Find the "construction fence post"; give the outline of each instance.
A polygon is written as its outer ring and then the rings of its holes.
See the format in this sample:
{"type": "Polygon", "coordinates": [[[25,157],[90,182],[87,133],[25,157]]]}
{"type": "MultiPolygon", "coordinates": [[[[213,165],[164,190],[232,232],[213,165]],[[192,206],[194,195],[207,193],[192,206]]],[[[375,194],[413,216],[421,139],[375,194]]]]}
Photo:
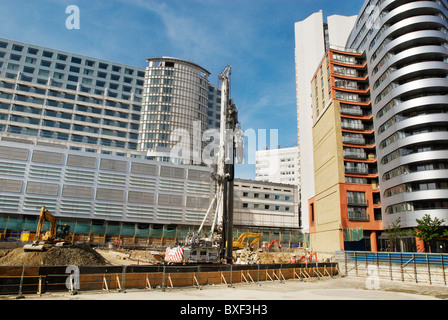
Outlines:
{"type": "Polygon", "coordinates": [[[443,254],[439,255],[441,256],[441,262],[443,277],[444,282],[445,286],[447,284],[446,279],[445,268],[443,254]]]}
{"type": "Polygon", "coordinates": [[[166,267],[164,264],[163,268],[162,283],[162,292],[165,292],[165,277],[166,271],[166,267]]]}
{"type": "Polygon", "coordinates": [[[233,266],[231,263],[230,268],[230,280],[229,287],[232,287],[233,285],[233,266]]]}
{"type": "Polygon", "coordinates": [[[201,286],[200,285],[200,265],[197,266],[198,280],[198,289],[201,290],[202,290],[201,286]]]}

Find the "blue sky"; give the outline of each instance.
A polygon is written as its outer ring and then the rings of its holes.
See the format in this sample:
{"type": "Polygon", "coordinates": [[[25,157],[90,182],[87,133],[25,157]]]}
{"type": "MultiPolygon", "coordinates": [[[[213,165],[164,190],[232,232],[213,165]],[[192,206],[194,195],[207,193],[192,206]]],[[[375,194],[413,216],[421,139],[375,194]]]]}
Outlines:
{"type": "MultiPolygon", "coordinates": [[[[93,0],[0,0],[0,36],[7,38],[140,67],[146,67],[146,58],[152,57],[171,56],[195,62],[211,72],[210,82],[218,83],[217,76],[227,64],[232,66],[231,95],[239,109],[239,117],[243,129],[266,129],[269,137],[269,129],[278,129],[278,139],[280,147],[291,147],[297,140],[297,129],[294,58],[294,22],[301,21],[313,13],[322,9],[325,17],[333,14],[348,15],[357,15],[364,0],[93,0]],[[80,11],[80,29],[67,30],[65,23],[68,16],[65,12],[67,5],[77,5],[80,11]]],[[[236,173],[239,178],[254,178],[254,165],[238,165],[236,173]]]]}

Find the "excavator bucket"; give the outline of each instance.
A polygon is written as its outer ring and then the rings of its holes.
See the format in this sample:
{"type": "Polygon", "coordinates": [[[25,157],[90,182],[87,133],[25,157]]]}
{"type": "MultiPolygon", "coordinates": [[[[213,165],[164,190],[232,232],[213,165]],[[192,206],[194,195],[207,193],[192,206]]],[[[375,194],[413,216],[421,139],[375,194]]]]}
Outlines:
{"type": "Polygon", "coordinates": [[[28,252],[31,251],[45,251],[45,246],[42,244],[35,243],[37,244],[31,243],[33,244],[28,244],[24,245],[24,251],[28,252]]]}

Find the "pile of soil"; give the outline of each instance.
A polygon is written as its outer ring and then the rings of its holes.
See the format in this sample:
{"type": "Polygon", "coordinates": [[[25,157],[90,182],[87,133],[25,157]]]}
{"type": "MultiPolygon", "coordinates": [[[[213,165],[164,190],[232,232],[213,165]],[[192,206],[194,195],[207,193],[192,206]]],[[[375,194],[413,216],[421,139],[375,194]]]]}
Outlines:
{"type": "Polygon", "coordinates": [[[75,245],[68,247],[52,247],[45,251],[39,252],[25,252],[23,248],[9,249],[0,250],[0,266],[50,266],[57,266],[74,265],[78,266],[95,265],[105,265],[109,263],[98,253],[87,245],[81,244],[79,245],[75,245]]]}

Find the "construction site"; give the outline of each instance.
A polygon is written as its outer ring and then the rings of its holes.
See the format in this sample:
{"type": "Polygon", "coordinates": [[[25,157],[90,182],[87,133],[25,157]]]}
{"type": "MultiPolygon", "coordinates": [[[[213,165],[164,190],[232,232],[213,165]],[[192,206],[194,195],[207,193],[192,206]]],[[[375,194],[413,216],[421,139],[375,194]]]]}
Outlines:
{"type": "Polygon", "coordinates": [[[199,227],[195,226],[182,237],[174,238],[169,241],[139,243],[133,239],[132,243],[124,242],[124,237],[112,238],[99,237],[90,229],[89,234],[75,235],[68,224],[58,224],[57,216],[42,205],[35,231],[22,231],[17,242],[3,242],[3,247],[0,251],[0,294],[7,295],[30,293],[41,294],[54,291],[123,290],[129,288],[144,288],[148,289],[174,287],[202,286],[212,284],[255,283],[261,281],[283,281],[287,279],[295,279],[331,277],[338,274],[337,264],[328,262],[318,262],[317,255],[303,248],[282,247],[280,239],[262,240],[263,233],[245,232],[235,238],[233,218],[234,188],[234,163],[242,161],[241,150],[243,142],[238,117],[238,111],[229,96],[229,79],[231,67],[227,66],[219,76],[221,83],[221,118],[219,150],[211,177],[214,188],[214,194],[210,201],[208,208],[199,227]],[[229,130],[234,135],[229,139],[228,134],[229,130]]]}

